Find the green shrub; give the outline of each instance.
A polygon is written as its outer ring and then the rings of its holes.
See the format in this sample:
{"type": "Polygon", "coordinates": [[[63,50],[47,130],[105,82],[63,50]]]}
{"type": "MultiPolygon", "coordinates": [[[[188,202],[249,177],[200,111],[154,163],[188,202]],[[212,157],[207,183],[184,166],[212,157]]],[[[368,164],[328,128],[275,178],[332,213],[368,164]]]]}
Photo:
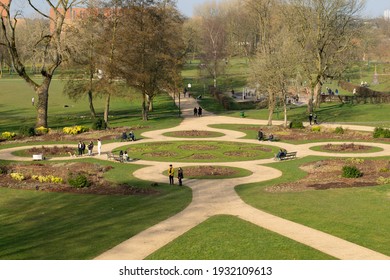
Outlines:
{"type": "Polygon", "coordinates": [[[335,134],[344,134],[344,130],[343,127],[336,127],[334,131],[335,134]]]}
{"type": "Polygon", "coordinates": [[[76,174],[69,174],[68,179],[68,184],[75,188],[80,188],[89,187],[91,183],[90,183],[88,179],[85,174],[79,173],[76,174]]]}
{"type": "Polygon", "coordinates": [[[363,173],[355,166],[344,166],[342,172],[343,172],[342,177],[347,178],[358,178],[363,176],[363,173]]]}
{"type": "Polygon", "coordinates": [[[24,137],[31,136],[35,136],[35,129],[36,128],[27,126],[23,126],[19,128],[19,134],[24,137]]]}
{"type": "Polygon", "coordinates": [[[102,118],[97,118],[97,120],[96,118],[92,124],[92,129],[95,130],[105,130],[107,128],[106,124],[102,118]]]}
{"type": "Polygon", "coordinates": [[[302,121],[294,120],[292,121],[291,121],[289,126],[291,130],[292,129],[294,128],[303,129],[304,127],[303,123],[302,121]]]}
{"type": "Polygon", "coordinates": [[[8,170],[8,167],[5,165],[0,165],[0,175],[3,174],[7,174],[8,170]]]}
{"type": "Polygon", "coordinates": [[[390,138],[390,130],[388,129],[383,128],[379,127],[378,127],[376,128],[375,129],[373,135],[374,138],[390,138]]]}

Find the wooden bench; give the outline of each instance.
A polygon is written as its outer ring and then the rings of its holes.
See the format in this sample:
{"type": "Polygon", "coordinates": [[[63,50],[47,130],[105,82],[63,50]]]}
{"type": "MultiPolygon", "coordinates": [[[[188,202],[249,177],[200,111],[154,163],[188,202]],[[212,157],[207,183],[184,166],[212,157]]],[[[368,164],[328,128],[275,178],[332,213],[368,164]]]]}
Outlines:
{"type": "Polygon", "coordinates": [[[109,160],[113,160],[121,162],[123,162],[123,157],[119,156],[120,155],[115,155],[112,153],[107,153],[107,159],[109,160]]]}
{"type": "Polygon", "coordinates": [[[35,154],[32,156],[34,161],[37,160],[44,160],[45,159],[43,155],[44,154],[35,154]]]}
{"type": "Polygon", "coordinates": [[[280,160],[282,160],[295,159],[297,154],[297,152],[288,152],[286,155],[281,157],[280,160]]]}

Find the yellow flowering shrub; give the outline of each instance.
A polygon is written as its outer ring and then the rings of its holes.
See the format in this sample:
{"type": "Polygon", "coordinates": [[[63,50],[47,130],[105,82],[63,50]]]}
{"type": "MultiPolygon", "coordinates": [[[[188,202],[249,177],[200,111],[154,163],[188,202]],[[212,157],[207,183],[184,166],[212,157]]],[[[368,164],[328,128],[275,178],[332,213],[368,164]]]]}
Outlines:
{"type": "Polygon", "coordinates": [[[25,178],[23,174],[19,173],[12,173],[10,174],[11,178],[13,178],[15,180],[19,181],[23,181],[25,178]]]}
{"type": "Polygon", "coordinates": [[[56,177],[52,175],[45,176],[39,175],[33,175],[31,178],[34,180],[36,180],[42,183],[46,183],[49,182],[59,184],[63,183],[63,179],[59,177],[56,177]]]}
{"type": "Polygon", "coordinates": [[[9,140],[13,139],[16,135],[16,133],[12,132],[3,132],[1,135],[2,138],[8,140],[9,140]]]}
{"type": "Polygon", "coordinates": [[[75,126],[71,127],[65,127],[63,128],[63,132],[66,134],[74,135],[79,134],[85,132],[87,132],[89,129],[87,127],[81,126],[75,126]]]}
{"type": "Polygon", "coordinates": [[[49,128],[46,128],[42,126],[41,127],[35,128],[35,133],[38,135],[43,135],[48,133],[49,132],[49,128]]]}

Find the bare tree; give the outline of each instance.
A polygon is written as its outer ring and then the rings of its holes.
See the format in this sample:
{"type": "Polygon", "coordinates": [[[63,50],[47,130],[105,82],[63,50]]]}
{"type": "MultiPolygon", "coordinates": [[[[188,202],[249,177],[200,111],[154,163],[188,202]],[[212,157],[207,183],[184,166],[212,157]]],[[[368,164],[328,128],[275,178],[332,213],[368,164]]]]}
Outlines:
{"type": "Polygon", "coordinates": [[[70,8],[82,2],[81,0],[59,0],[55,2],[51,0],[44,1],[51,9],[51,13],[45,13],[33,4],[32,0],[28,0],[29,5],[41,16],[50,21],[50,29],[43,33],[34,44],[35,48],[30,51],[42,51],[42,56],[43,60],[40,69],[42,81],[43,82],[39,83],[33,80],[26,70],[26,64],[21,55],[20,47],[18,44],[17,26],[20,14],[20,12],[16,12],[14,15],[11,13],[14,1],[10,0],[8,4],[4,4],[0,3],[0,6],[5,10],[6,16],[1,18],[1,27],[5,40],[4,44],[8,51],[11,59],[12,65],[20,77],[24,79],[30,87],[34,90],[38,97],[37,104],[37,114],[36,127],[43,126],[47,128],[49,89],[54,73],[63,61],[64,53],[64,45],[61,39],[65,19],[66,15],[70,8]]]}
{"type": "Polygon", "coordinates": [[[322,85],[327,78],[333,78],[339,74],[343,69],[342,65],[347,66],[346,55],[353,45],[353,40],[359,37],[359,31],[357,17],[360,11],[364,8],[365,0],[286,0],[285,3],[284,15],[287,23],[290,28],[290,35],[294,37],[301,50],[302,59],[300,63],[304,71],[304,75],[308,82],[310,93],[308,111],[312,112],[314,107],[319,105],[319,98],[322,85]]]}

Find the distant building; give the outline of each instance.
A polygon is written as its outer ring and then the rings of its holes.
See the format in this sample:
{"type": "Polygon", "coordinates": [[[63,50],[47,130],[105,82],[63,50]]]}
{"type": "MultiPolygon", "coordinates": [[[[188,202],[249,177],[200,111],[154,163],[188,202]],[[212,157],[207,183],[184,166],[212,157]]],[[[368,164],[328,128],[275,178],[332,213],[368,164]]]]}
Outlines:
{"type": "Polygon", "coordinates": [[[384,19],[386,20],[390,20],[390,10],[385,10],[384,13],[384,19]]]}
{"type": "MultiPolygon", "coordinates": [[[[0,11],[1,17],[6,17],[7,13],[6,12],[2,6],[0,6],[0,11]]],[[[0,3],[7,5],[8,5],[10,0],[0,0],[0,3]]]]}

